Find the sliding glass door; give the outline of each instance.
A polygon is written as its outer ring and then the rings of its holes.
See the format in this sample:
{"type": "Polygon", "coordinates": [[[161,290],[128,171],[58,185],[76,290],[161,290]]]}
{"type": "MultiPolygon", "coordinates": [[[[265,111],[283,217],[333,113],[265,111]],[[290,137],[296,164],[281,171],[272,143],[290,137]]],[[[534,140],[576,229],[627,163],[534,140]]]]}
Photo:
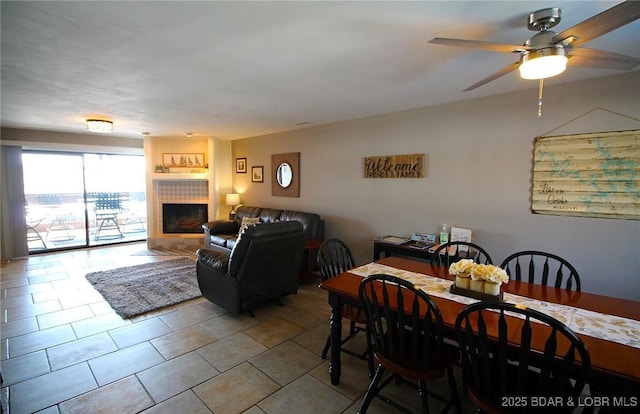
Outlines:
{"type": "Polygon", "coordinates": [[[85,154],[85,173],[86,203],[88,215],[89,244],[94,245],[110,243],[121,241],[142,240],[146,237],[145,165],[143,156],[91,154],[85,154]]]}
{"type": "Polygon", "coordinates": [[[146,239],[145,169],[143,156],[61,153],[25,151],[23,157],[24,190],[29,253],[90,246],[146,239]]]}
{"type": "Polygon", "coordinates": [[[75,154],[23,153],[23,166],[27,237],[29,252],[83,246],[87,246],[84,194],[83,169],[83,156],[75,154]]]}

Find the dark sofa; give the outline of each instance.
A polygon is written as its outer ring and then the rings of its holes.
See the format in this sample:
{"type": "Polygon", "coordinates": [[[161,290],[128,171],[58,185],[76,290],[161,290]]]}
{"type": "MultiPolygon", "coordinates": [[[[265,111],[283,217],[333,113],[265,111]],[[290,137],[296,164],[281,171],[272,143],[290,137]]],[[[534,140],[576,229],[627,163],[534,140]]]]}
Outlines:
{"type": "Polygon", "coordinates": [[[203,224],[204,234],[204,246],[213,249],[229,254],[233,248],[236,242],[243,217],[253,218],[260,217],[260,223],[269,223],[289,221],[297,221],[301,223],[304,231],[309,239],[313,239],[324,240],[324,222],[318,214],[305,212],[249,206],[241,206],[237,208],[234,220],[219,220],[213,221],[203,224]]]}
{"type": "Polygon", "coordinates": [[[252,315],[252,309],[269,300],[276,300],[284,296],[297,293],[298,283],[298,272],[307,235],[301,223],[296,221],[287,222],[267,223],[247,226],[241,233],[230,254],[216,250],[204,248],[197,251],[197,261],[196,266],[198,283],[203,296],[212,302],[236,314],[245,311],[252,315]]]}

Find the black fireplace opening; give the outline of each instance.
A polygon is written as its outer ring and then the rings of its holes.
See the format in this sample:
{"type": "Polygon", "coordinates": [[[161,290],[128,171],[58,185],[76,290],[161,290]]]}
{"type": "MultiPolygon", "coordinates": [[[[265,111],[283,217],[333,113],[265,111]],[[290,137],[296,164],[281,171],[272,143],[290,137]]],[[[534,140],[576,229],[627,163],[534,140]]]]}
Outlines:
{"type": "Polygon", "coordinates": [[[176,204],[166,203],[162,205],[163,233],[203,233],[202,225],[208,221],[208,204],[176,204]]]}

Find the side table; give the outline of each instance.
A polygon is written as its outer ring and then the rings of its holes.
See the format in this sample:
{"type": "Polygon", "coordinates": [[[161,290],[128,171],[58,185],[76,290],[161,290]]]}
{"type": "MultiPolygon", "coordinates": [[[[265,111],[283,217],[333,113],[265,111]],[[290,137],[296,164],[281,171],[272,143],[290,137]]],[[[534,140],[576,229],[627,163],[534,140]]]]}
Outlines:
{"type": "Polygon", "coordinates": [[[309,239],[305,242],[304,249],[305,253],[307,257],[307,262],[306,269],[300,273],[299,278],[302,281],[316,280],[321,277],[317,274],[313,273],[312,269],[313,263],[313,259],[312,255],[313,251],[319,249],[322,244],[325,240],[317,239],[309,239]]]}

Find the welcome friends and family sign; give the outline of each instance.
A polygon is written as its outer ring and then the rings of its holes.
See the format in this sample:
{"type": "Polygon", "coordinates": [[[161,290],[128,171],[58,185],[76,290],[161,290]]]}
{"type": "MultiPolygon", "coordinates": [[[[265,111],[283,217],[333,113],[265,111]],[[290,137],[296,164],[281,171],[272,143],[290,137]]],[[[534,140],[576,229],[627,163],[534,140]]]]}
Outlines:
{"type": "Polygon", "coordinates": [[[364,178],[424,178],[424,174],[425,154],[405,154],[403,155],[369,156],[364,158],[363,166],[364,168],[364,178]]]}

